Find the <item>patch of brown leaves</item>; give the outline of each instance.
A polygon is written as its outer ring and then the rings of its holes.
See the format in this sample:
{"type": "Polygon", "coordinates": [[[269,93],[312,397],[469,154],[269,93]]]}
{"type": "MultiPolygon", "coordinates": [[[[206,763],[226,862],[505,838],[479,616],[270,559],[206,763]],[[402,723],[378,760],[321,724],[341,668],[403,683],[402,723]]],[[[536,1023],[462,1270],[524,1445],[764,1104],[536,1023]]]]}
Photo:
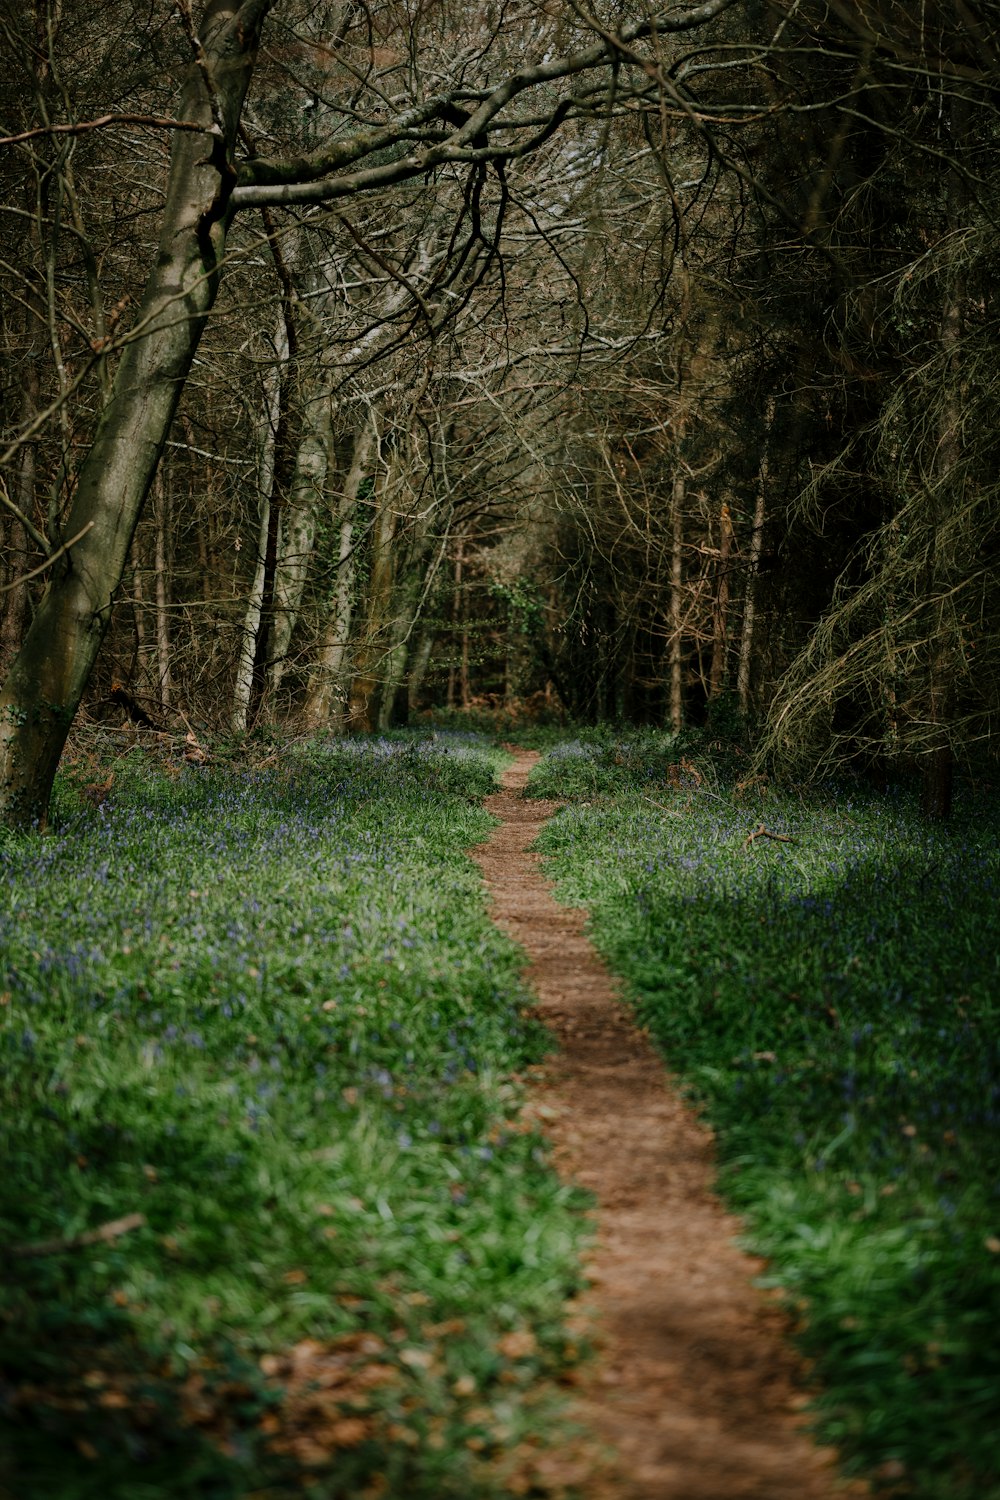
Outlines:
{"type": "Polygon", "coordinates": [[[336,1451],[355,1448],[375,1434],[377,1417],[372,1408],[372,1392],[401,1381],[400,1367],[385,1360],[386,1344],[374,1334],[356,1332],[332,1341],[302,1340],[283,1355],[267,1354],[259,1361],[262,1374],[281,1389],[280,1401],[263,1416],[259,1425],[272,1452],[291,1457],[307,1467],[325,1464],[336,1451]]]}

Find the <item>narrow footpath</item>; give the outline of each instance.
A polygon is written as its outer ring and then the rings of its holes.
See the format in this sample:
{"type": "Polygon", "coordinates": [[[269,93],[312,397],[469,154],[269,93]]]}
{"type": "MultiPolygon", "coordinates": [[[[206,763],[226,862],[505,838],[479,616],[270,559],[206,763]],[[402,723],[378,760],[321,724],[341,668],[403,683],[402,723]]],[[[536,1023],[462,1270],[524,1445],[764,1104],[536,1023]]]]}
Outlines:
{"type": "Polygon", "coordinates": [[[598,1237],[590,1268],[601,1356],[583,1388],[574,1415],[583,1428],[618,1457],[582,1487],[589,1500],[830,1500],[869,1493],[866,1486],[837,1482],[832,1453],[814,1446],[802,1426],[803,1381],[781,1311],[752,1281],[764,1266],[734,1244],[741,1226],[713,1194],[713,1134],[682,1104],[658,1055],[621,1005],[612,978],[583,932],[586,913],[557,905],[530,846],[558,804],[522,799],[521,792],[539,755],[520,751],[486,808],[502,821],[487,844],[474,851],[493,899],[496,920],[529,955],[525,976],[538,995],[541,1017],[559,1042],[529,1103],[554,1145],[557,1167],[595,1194],[598,1237]]]}

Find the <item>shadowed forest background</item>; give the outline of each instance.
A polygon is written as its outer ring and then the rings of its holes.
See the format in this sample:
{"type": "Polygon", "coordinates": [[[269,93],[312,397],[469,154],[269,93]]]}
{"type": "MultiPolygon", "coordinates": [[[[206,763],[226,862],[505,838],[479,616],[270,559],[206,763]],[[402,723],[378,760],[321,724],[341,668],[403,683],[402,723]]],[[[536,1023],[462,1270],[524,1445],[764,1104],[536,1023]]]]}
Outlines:
{"type": "Polygon", "coordinates": [[[947,814],[953,762],[982,762],[997,710],[996,228],[998,11],[992,3],[763,3],[727,0],[658,12],[641,5],[234,3],[90,6],[40,2],[4,10],[1,271],[3,294],[0,635],[5,818],[14,825],[43,818],[62,743],[79,704],[91,718],[240,733],[261,724],[332,730],[385,728],[431,709],[533,704],[578,720],[665,724],[754,721],[761,756],[806,773],[847,762],[879,777],[919,767],[928,813],[947,814]]]}

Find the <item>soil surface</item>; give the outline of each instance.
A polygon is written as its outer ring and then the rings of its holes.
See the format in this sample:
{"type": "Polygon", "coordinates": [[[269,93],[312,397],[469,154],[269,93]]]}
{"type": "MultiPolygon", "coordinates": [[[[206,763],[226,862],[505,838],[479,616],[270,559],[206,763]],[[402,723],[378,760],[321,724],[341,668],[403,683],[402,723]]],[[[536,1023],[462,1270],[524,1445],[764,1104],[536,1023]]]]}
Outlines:
{"type": "Polygon", "coordinates": [[[682,1103],[661,1060],[620,1001],[614,981],[584,934],[585,912],[557,905],[529,847],[558,805],[520,796],[538,754],[521,751],[486,807],[503,822],[475,853],[493,898],[495,919],[527,952],[526,978],[539,997],[540,1014],[559,1044],[531,1091],[528,1107],[554,1144],[556,1165],[595,1195],[597,1232],[587,1301],[597,1321],[600,1357],[582,1386],[574,1415],[586,1434],[576,1454],[551,1457],[591,1500],[821,1500],[868,1494],[867,1487],[836,1480],[835,1455],[811,1443],[800,1415],[805,1402],[803,1371],[787,1341],[787,1322],[774,1301],[752,1283],[765,1264],[741,1251],[734,1242],[742,1227],[714,1195],[713,1133],[682,1103]],[[599,1463],[598,1449],[615,1456],[599,1463]]]}

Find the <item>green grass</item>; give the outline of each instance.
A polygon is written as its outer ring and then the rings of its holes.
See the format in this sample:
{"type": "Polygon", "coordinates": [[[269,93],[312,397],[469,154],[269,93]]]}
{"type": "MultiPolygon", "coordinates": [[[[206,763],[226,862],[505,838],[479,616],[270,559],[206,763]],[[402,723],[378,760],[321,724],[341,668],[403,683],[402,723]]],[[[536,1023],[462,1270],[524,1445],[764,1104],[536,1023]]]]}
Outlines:
{"type": "Polygon", "coordinates": [[[750,1241],[770,1259],[769,1281],[783,1289],[821,1389],[815,1415],[824,1437],[839,1444],[847,1466],[922,1500],[982,1500],[1000,1495],[1000,1154],[997,1133],[1000,1116],[1000,818],[995,797],[965,795],[950,827],[922,826],[905,791],[880,797],[845,786],[801,797],[758,786],[740,792],[707,756],[685,758],[669,735],[649,733],[619,741],[595,736],[561,747],[536,769],[535,793],[572,799],[539,841],[564,900],[590,907],[595,941],[629,983],[639,1015],[718,1134],[721,1188],[746,1217],[750,1241]],[[795,842],[745,838],[761,824],[795,842]]]}
{"type": "Polygon", "coordinates": [[[260,767],[159,768],[137,750],[118,760],[110,799],[97,809],[81,798],[72,766],[58,785],[52,834],[0,841],[0,1072],[3,1094],[0,1242],[5,1248],[0,1324],[6,1480],[16,1500],[232,1500],[245,1496],[486,1496],[508,1492],[500,1458],[519,1464],[549,1424],[553,1379],[578,1357],[563,1327],[564,1302],[577,1286],[582,1199],[551,1172],[541,1140],[518,1123],[519,1074],[544,1051],[543,1035],[526,1006],[516,949],[487,921],[477,871],[463,851],[486,836],[491,822],[477,802],[493,785],[498,753],[464,735],[297,746],[260,767]],[[136,1212],[145,1224],[108,1240],[44,1255],[30,1247],[74,1237],[136,1212]]]}

